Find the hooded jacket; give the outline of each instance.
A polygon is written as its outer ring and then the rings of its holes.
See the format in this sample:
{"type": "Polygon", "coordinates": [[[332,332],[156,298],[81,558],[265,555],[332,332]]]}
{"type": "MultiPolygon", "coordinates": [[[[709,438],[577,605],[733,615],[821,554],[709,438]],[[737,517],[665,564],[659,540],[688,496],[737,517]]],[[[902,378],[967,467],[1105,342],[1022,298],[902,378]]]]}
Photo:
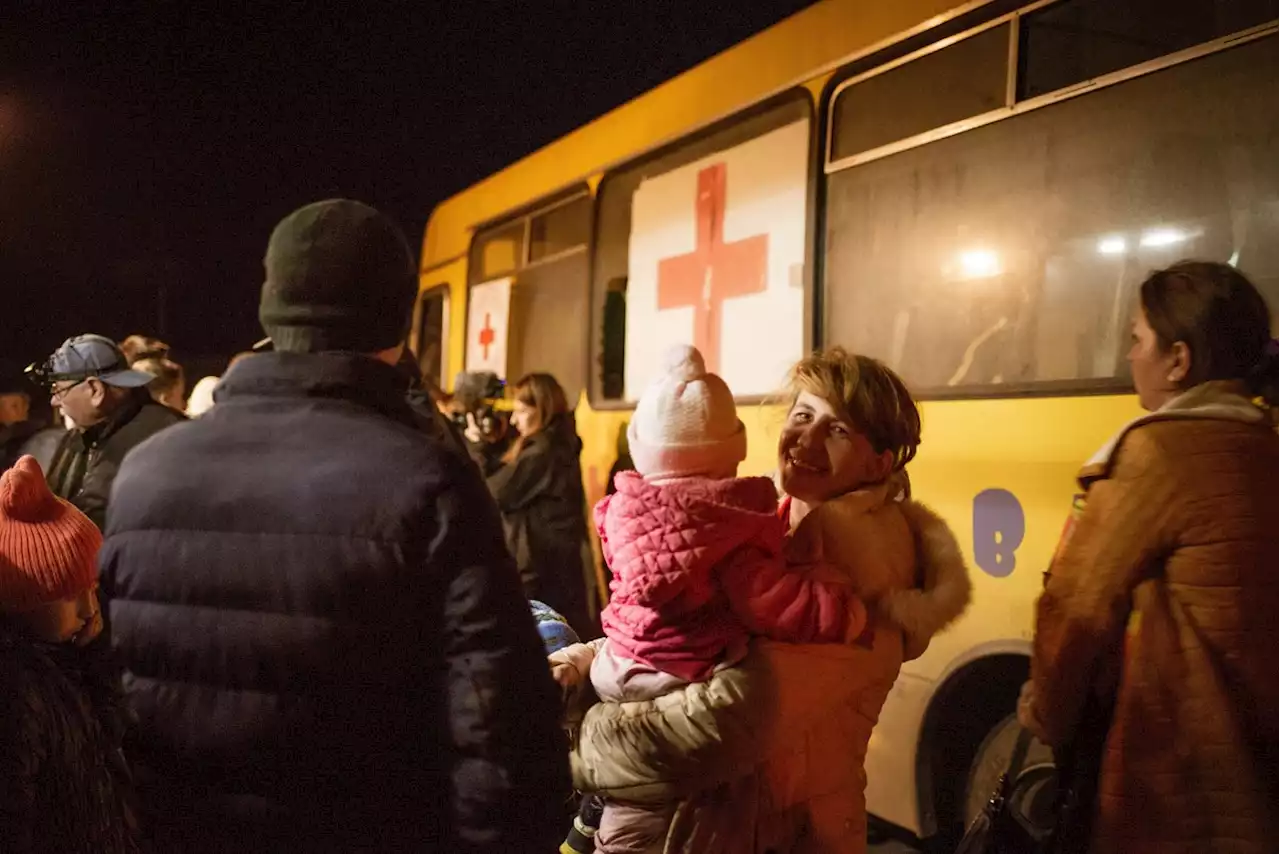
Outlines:
{"type": "Polygon", "coordinates": [[[1126,427],[1082,469],[1079,480],[1087,492],[1083,510],[1060,546],[1038,605],[1032,670],[1036,716],[1051,744],[1103,743],[1089,843],[1093,851],[1160,852],[1271,852],[1276,845],[1277,683],[1277,438],[1268,415],[1231,383],[1208,382],[1194,388],[1126,427]],[[1098,706],[1115,709],[1105,733],[1084,731],[1086,710],[1098,706]]]}
{"type": "Polygon", "coordinates": [[[777,516],[773,485],[767,478],[710,479],[689,477],[658,486],[631,471],[617,476],[618,491],[597,504],[595,517],[604,556],[614,573],[611,601],[601,617],[609,642],[625,655],[689,682],[705,679],[728,654],[741,654],[751,633],[784,640],[840,642],[861,612],[850,608],[858,602],[844,589],[807,579],[786,569],[781,551],[785,525],[777,516]]]}

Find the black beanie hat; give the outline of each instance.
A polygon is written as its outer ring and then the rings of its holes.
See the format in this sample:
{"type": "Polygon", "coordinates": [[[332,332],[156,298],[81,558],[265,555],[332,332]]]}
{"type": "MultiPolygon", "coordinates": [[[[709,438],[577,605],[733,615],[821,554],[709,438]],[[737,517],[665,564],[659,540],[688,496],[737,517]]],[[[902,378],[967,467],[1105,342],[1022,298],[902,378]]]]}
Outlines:
{"type": "Polygon", "coordinates": [[[259,307],[260,323],[277,351],[300,352],[344,351],[370,353],[390,348],[404,341],[408,331],[417,284],[414,261],[404,234],[388,217],[362,203],[342,198],[312,203],[290,214],[273,229],[264,260],[265,276],[259,307]]]}

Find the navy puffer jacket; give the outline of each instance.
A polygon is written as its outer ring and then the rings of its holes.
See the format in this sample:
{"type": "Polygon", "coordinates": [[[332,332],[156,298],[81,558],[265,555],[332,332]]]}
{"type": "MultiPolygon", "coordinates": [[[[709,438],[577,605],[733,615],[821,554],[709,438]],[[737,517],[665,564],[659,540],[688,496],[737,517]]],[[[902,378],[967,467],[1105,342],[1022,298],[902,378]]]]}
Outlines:
{"type": "Polygon", "coordinates": [[[134,746],[140,792],[157,850],[484,851],[555,850],[568,783],[566,750],[558,724],[558,697],[491,498],[479,475],[460,453],[422,433],[405,401],[406,382],[393,367],[356,355],[267,353],[243,360],[223,378],[214,408],[200,419],[166,430],[130,453],[116,478],[100,565],[110,593],[113,641],[126,666],[125,691],[139,724],[134,746]]]}

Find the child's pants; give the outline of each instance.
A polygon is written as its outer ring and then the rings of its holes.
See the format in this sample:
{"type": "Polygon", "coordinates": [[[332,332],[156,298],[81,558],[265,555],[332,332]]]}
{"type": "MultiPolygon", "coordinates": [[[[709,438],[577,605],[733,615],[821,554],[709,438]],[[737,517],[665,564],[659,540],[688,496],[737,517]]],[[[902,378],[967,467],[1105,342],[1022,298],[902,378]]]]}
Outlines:
{"type": "MultiPolygon", "coordinates": [[[[606,800],[603,814],[595,839],[597,854],[661,854],[676,805],[648,806],[606,800]]],[[[591,679],[598,696],[606,702],[640,702],[654,699],[687,686],[689,682],[619,654],[610,642],[606,641],[597,652],[591,667],[591,679]]],[[[742,654],[732,655],[715,669],[730,666],[742,657],[742,654]]]]}
{"type": "Polygon", "coordinates": [[[608,800],[595,838],[597,854],[662,854],[675,806],[643,806],[608,800]]]}

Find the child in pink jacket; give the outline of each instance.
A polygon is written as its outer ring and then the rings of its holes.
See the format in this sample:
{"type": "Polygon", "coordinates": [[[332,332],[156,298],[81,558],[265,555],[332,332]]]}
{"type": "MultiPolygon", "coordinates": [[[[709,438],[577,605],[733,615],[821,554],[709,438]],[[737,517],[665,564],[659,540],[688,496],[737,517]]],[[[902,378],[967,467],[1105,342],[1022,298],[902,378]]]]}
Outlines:
{"type": "MultiPolygon", "coordinates": [[[[683,345],[669,352],[663,374],[643,393],[627,433],[636,471],[617,474],[616,492],[596,505],[595,519],[605,557],[613,572],[611,601],[601,616],[606,639],[591,662],[591,682],[601,699],[610,703],[648,700],[710,677],[716,670],[740,661],[753,634],[785,642],[852,642],[866,629],[866,608],[847,586],[816,581],[787,571],[781,550],[787,526],[777,515],[777,492],[770,478],[737,478],[737,467],[746,456],[746,438],[729,389],[720,377],[708,373],[697,349],[683,345]]],[[[614,806],[609,805],[595,840],[600,852],[645,850],[650,843],[636,838],[636,808],[626,808],[626,840],[614,806]]],[[[665,829],[665,817],[655,817],[654,829],[665,829]]]]}

